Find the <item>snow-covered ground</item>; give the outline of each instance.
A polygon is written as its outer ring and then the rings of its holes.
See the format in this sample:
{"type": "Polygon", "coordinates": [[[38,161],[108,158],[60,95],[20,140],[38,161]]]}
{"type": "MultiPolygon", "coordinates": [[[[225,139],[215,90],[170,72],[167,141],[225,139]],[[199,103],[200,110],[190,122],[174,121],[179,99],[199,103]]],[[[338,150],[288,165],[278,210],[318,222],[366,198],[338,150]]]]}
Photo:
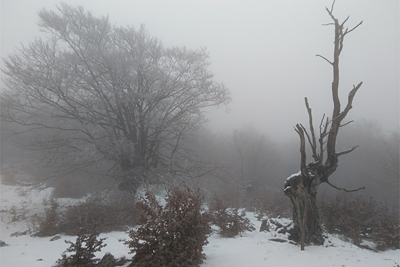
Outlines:
{"type": "MultiPolygon", "coordinates": [[[[400,250],[393,250],[382,252],[375,252],[357,247],[334,236],[330,236],[325,246],[307,246],[305,251],[300,251],[300,247],[286,242],[282,243],[269,240],[280,236],[274,232],[258,232],[261,222],[256,220],[251,212],[246,214],[258,230],[251,232],[246,232],[242,236],[234,238],[222,238],[216,233],[211,235],[208,240],[209,244],[203,249],[207,257],[202,266],[208,267],[261,266],[282,266],[311,267],[330,266],[363,267],[367,266],[376,267],[393,267],[400,263],[400,250]]],[[[0,267],[15,267],[24,266],[37,267],[52,266],[57,261],[68,246],[63,240],[75,241],[75,236],[63,236],[60,240],[50,241],[51,237],[32,237],[28,234],[17,236],[13,233],[29,230],[32,226],[22,217],[23,209],[27,212],[24,217],[29,217],[36,213],[43,213],[43,199],[48,199],[51,193],[50,188],[39,192],[35,190],[26,191],[25,187],[18,187],[1,185],[1,232],[0,239],[8,245],[0,248],[0,267]],[[9,211],[14,207],[21,212],[18,221],[12,222],[12,215],[9,211]]],[[[112,232],[99,235],[107,238],[105,242],[107,246],[97,255],[100,259],[106,252],[110,252],[117,258],[124,256],[130,259],[132,255],[128,254],[128,248],[118,240],[129,237],[123,232],[112,232]]],[[[68,204],[72,200],[60,199],[60,204],[68,204]]]]}

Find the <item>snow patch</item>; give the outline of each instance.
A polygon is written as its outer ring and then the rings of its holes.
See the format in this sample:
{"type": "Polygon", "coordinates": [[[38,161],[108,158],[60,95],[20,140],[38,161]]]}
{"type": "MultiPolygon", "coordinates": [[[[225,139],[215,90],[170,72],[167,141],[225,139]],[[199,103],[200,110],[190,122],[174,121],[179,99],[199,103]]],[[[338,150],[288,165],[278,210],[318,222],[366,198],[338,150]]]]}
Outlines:
{"type": "MultiPolygon", "coordinates": [[[[203,249],[207,257],[202,267],[282,266],[310,267],[331,266],[340,266],[363,267],[367,266],[394,267],[396,263],[400,263],[400,250],[391,250],[383,252],[377,252],[360,248],[333,235],[328,235],[328,240],[324,246],[306,246],[305,251],[300,251],[300,247],[287,242],[282,243],[271,241],[271,239],[282,238],[276,231],[262,232],[256,231],[246,232],[242,235],[234,238],[221,238],[218,233],[211,233],[208,239],[209,243],[203,249]]],[[[1,267],[25,266],[36,267],[44,267],[53,266],[68,246],[63,240],[75,241],[76,237],[61,235],[61,239],[50,241],[51,237],[33,237],[29,235],[11,236],[14,232],[28,229],[27,220],[11,222],[7,210],[14,205],[20,205],[21,202],[28,203],[26,207],[31,214],[32,210],[36,212],[43,210],[43,198],[51,196],[51,188],[42,191],[32,190],[25,195],[17,194],[18,187],[1,185],[1,233],[0,240],[9,245],[0,248],[1,257],[0,262],[1,267]]],[[[130,238],[125,232],[102,233],[99,238],[107,238],[104,243],[108,245],[100,252],[96,252],[96,257],[101,258],[108,252],[119,258],[124,256],[128,259],[132,257],[127,246],[118,240],[130,238]]],[[[253,213],[247,211],[246,215],[258,230],[262,224],[253,213]]],[[[280,224],[288,226],[292,220],[285,218],[277,218],[280,224]]],[[[69,199],[62,199],[64,205],[69,199]]]]}
{"type": "Polygon", "coordinates": [[[287,181],[288,181],[302,174],[301,173],[300,171],[298,172],[293,174],[289,176],[286,180],[287,181]]]}

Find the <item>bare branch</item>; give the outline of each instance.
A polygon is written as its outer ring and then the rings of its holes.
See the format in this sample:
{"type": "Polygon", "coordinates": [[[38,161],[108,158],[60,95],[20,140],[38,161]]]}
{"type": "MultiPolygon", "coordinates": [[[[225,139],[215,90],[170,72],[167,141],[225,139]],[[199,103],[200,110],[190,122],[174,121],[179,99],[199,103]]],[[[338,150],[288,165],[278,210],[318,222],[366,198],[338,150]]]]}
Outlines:
{"type": "Polygon", "coordinates": [[[348,192],[354,192],[366,189],[365,185],[364,187],[362,187],[355,189],[351,189],[351,190],[343,188],[338,187],[330,183],[328,179],[326,182],[326,183],[332,187],[338,190],[348,192]]]}
{"type": "Polygon", "coordinates": [[[349,15],[340,25],[340,28],[343,28],[345,23],[347,22],[350,17],[349,15]]]}
{"type": "Polygon", "coordinates": [[[333,65],[333,62],[332,62],[323,56],[318,54],[315,56],[323,58],[325,60],[330,64],[333,65]]]}
{"type": "Polygon", "coordinates": [[[334,0],[331,7],[330,12],[331,13],[332,13],[334,8],[335,2],[335,0],[334,0]]]}
{"type": "Polygon", "coordinates": [[[323,125],[325,117],[325,115],[324,113],[320,123],[319,128],[320,135],[319,140],[320,151],[318,163],[322,163],[324,157],[324,153],[326,149],[324,148],[325,142],[326,144],[325,138],[328,134],[327,131],[330,121],[328,117],[326,118],[324,126],[323,125]]]}
{"type": "Polygon", "coordinates": [[[306,164],[306,160],[305,143],[305,139],[303,127],[299,124],[296,124],[295,130],[298,134],[300,138],[300,145],[301,161],[300,168],[301,172],[304,177],[308,177],[308,170],[306,164]]]}
{"type": "Polygon", "coordinates": [[[326,12],[327,11],[329,15],[335,23],[334,22],[335,27],[338,23],[338,21],[333,15],[333,11],[332,13],[333,8],[333,4],[332,6],[332,10],[328,10],[330,9],[326,8],[326,12]]]}
{"type": "Polygon", "coordinates": [[[324,23],[326,24],[322,24],[322,26],[326,26],[335,25],[334,23],[324,23]]]}
{"type": "Polygon", "coordinates": [[[344,36],[353,31],[360,26],[363,22],[362,20],[361,22],[359,22],[356,26],[349,30],[347,28],[345,32],[343,35],[344,36]]]}
{"type": "Polygon", "coordinates": [[[305,99],[305,103],[307,110],[309,118],[309,125],[312,139],[310,139],[310,137],[307,132],[306,130],[305,132],[306,134],[312,150],[312,156],[316,162],[317,160],[318,162],[318,156],[316,150],[316,142],[315,131],[313,125],[312,115],[312,111],[309,105],[307,97],[305,99]]]}
{"type": "Polygon", "coordinates": [[[343,127],[355,121],[352,120],[348,122],[339,126],[339,127],[343,127]]]}
{"type": "Polygon", "coordinates": [[[355,146],[350,149],[340,152],[335,154],[337,158],[338,157],[342,155],[347,154],[353,151],[358,147],[360,146],[357,146],[359,145],[355,146]]]}

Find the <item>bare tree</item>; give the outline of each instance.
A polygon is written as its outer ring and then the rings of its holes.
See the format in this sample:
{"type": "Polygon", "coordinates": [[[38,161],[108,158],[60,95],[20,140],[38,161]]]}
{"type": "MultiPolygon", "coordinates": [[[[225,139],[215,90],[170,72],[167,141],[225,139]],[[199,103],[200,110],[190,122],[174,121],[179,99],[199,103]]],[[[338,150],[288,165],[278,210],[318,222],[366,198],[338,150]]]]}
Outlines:
{"type": "Polygon", "coordinates": [[[37,38],[27,46],[22,46],[17,52],[4,59],[5,67],[2,71],[6,75],[4,81],[8,89],[1,95],[6,106],[2,111],[3,119],[24,126],[23,130],[16,133],[33,135],[30,148],[45,151],[48,162],[62,166],[67,162],[72,162],[80,168],[85,168],[99,162],[110,162],[108,170],[115,170],[131,178],[140,174],[145,180],[147,171],[154,169],[177,170],[181,159],[189,155],[183,143],[188,143],[191,135],[204,121],[203,108],[227,103],[231,100],[229,91],[224,85],[213,80],[213,75],[209,70],[208,54],[205,49],[191,50],[181,47],[164,48],[160,40],[150,36],[143,25],[138,29],[131,27],[119,27],[111,25],[107,17],[95,17],[80,6],[74,7],[63,3],[58,6],[58,12],[43,9],[38,12],[40,29],[47,34],[47,39],[37,38]]]}
{"type": "Polygon", "coordinates": [[[232,136],[226,138],[226,143],[229,149],[224,157],[229,157],[228,161],[223,164],[227,166],[228,172],[227,174],[235,185],[246,193],[250,193],[262,188],[268,187],[272,187],[273,181],[271,180],[276,174],[279,159],[278,154],[274,145],[267,135],[260,133],[257,129],[250,125],[233,131],[232,136]]]}
{"type": "Polygon", "coordinates": [[[305,104],[307,109],[309,120],[309,131],[301,124],[295,125],[295,130],[298,134],[300,138],[300,151],[301,157],[300,172],[292,175],[286,181],[284,187],[284,193],[290,198],[294,208],[293,210],[294,232],[292,237],[300,241],[302,251],[306,243],[323,244],[324,242],[320,220],[319,211],[316,202],[316,198],[318,187],[321,183],[326,183],[336,189],[348,192],[356,191],[364,188],[349,190],[335,186],[329,180],[330,175],[337,169],[339,157],[353,151],[357,146],[341,152],[336,151],[336,142],[340,127],[352,122],[342,123],[344,119],[352,107],[353,98],[358,90],[361,86],[362,82],[358,84],[349,92],[346,106],[342,111],[339,96],[339,58],[343,48],[344,38],[351,32],[360,26],[362,22],[350,29],[344,27],[349,18],[348,16],[342,23],[333,15],[334,1],[331,8],[326,10],[333,22],[324,25],[334,25],[334,49],[333,62],[323,56],[317,55],[327,61],[333,68],[332,96],[333,100],[333,113],[331,119],[323,117],[319,127],[319,137],[317,142],[313,121],[312,112],[306,97],[305,104]],[[306,147],[305,149],[306,137],[311,148],[313,161],[307,164],[306,161],[306,147]]]}

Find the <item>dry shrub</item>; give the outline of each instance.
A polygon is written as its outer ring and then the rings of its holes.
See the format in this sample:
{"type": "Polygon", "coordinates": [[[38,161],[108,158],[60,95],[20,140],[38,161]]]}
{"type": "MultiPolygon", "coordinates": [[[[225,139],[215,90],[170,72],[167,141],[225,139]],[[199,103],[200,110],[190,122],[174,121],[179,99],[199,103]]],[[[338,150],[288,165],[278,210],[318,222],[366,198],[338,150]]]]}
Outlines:
{"type": "Polygon", "coordinates": [[[271,189],[260,188],[259,190],[254,190],[251,194],[247,195],[244,202],[244,206],[248,211],[252,211],[256,213],[258,219],[261,220],[267,216],[271,218],[279,217],[290,217],[292,214],[292,205],[288,197],[285,196],[282,191],[271,189]]]}
{"type": "Polygon", "coordinates": [[[133,225],[135,219],[138,214],[135,205],[135,200],[132,195],[122,192],[114,192],[107,194],[105,193],[92,195],[84,201],[69,207],[65,210],[63,223],[61,231],[65,233],[75,233],[81,226],[89,229],[96,225],[96,229],[102,232],[107,232],[115,230],[121,230],[128,225],[133,225]]]}
{"type": "Polygon", "coordinates": [[[50,198],[50,207],[46,208],[43,216],[38,218],[38,226],[37,233],[34,235],[41,236],[51,236],[57,234],[59,231],[60,226],[61,222],[61,216],[59,210],[59,204],[54,198],[50,198]]]}
{"type": "Polygon", "coordinates": [[[2,167],[0,170],[0,172],[1,184],[6,185],[14,186],[18,185],[18,182],[16,177],[17,171],[13,169],[15,168],[10,167],[6,166],[8,167],[2,167]]]}
{"type": "Polygon", "coordinates": [[[214,198],[209,207],[214,219],[214,223],[220,228],[220,235],[224,237],[233,237],[238,235],[242,233],[247,230],[250,231],[254,230],[248,218],[244,217],[246,216],[245,210],[239,213],[239,208],[229,208],[222,200],[219,196],[215,195],[214,198]]]}
{"type": "Polygon", "coordinates": [[[207,244],[207,234],[210,230],[209,222],[212,217],[207,213],[201,212],[202,206],[202,197],[199,190],[195,191],[189,188],[181,189],[177,187],[173,187],[168,193],[166,197],[166,203],[164,207],[159,203],[153,193],[147,192],[137,203],[137,207],[142,213],[140,220],[140,227],[136,230],[129,231],[129,237],[132,238],[124,243],[130,247],[130,253],[136,253],[133,257],[133,262],[134,266],[142,267],[149,266],[168,266],[172,267],[183,266],[199,266],[205,257],[202,253],[203,246],[207,244]]]}
{"type": "Polygon", "coordinates": [[[102,242],[106,239],[104,238],[98,239],[98,233],[95,232],[94,228],[88,231],[86,228],[81,228],[78,233],[75,243],[65,240],[65,243],[70,244],[70,247],[62,254],[62,258],[56,262],[56,267],[95,267],[99,260],[100,259],[95,258],[95,252],[101,251],[101,249],[107,245],[102,242]],[[69,255],[65,254],[69,252],[69,255]]]}
{"type": "Polygon", "coordinates": [[[52,196],[56,198],[73,198],[78,199],[84,197],[88,192],[89,188],[85,188],[85,186],[83,186],[81,181],[76,177],[68,177],[68,179],[61,179],[50,185],[54,188],[52,192],[52,196]]]}
{"type": "Polygon", "coordinates": [[[374,215],[374,226],[372,234],[372,240],[376,243],[378,251],[379,250],[396,249],[400,249],[400,226],[398,212],[397,214],[394,210],[390,210],[387,206],[381,205],[379,207],[374,215]]]}
{"type": "Polygon", "coordinates": [[[230,207],[242,207],[243,201],[243,192],[236,186],[230,183],[224,183],[222,185],[212,189],[207,199],[207,203],[212,203],[214,200],[214,196],[217,195],[224,203],[230,207]]]}
{"type": "Polygon", "coordinates": [[[45,209],[44,215],[31,218],[31,222],[38,225],[35,236],[51,236],[58,233],[62,233],[74,235],[78,232],[80,228],[91,229],[95,226],[98,231],[103,232],[107,232],[117,230],[122,230],[127,226],[133,226],[135,218],[139,217],[135,204],[135,199],[132,195],[122,192],[117,192],[105,193],[103,192],[89,197],[85,200],[73,205],[61,208],[58,203],[54,198],[50,199],[50,207],[45,209]]]}
{"type": "Polygon", "coordinates": [[[322,222],[329,233],[333,233],[340,234],[350,239],[355,245],[360,246],[363,239],[372,241],[377,245],[377,249],[382,250],[393,248],[399,248],[399,218],[397,214],[389,209],[386,205],[377,202],[372,199],[366,201],[361,196],[357,196],[346,194],[337,194],[334,198],[326,199],[322,199],[319,203],[320,213],[322,222]]]}

